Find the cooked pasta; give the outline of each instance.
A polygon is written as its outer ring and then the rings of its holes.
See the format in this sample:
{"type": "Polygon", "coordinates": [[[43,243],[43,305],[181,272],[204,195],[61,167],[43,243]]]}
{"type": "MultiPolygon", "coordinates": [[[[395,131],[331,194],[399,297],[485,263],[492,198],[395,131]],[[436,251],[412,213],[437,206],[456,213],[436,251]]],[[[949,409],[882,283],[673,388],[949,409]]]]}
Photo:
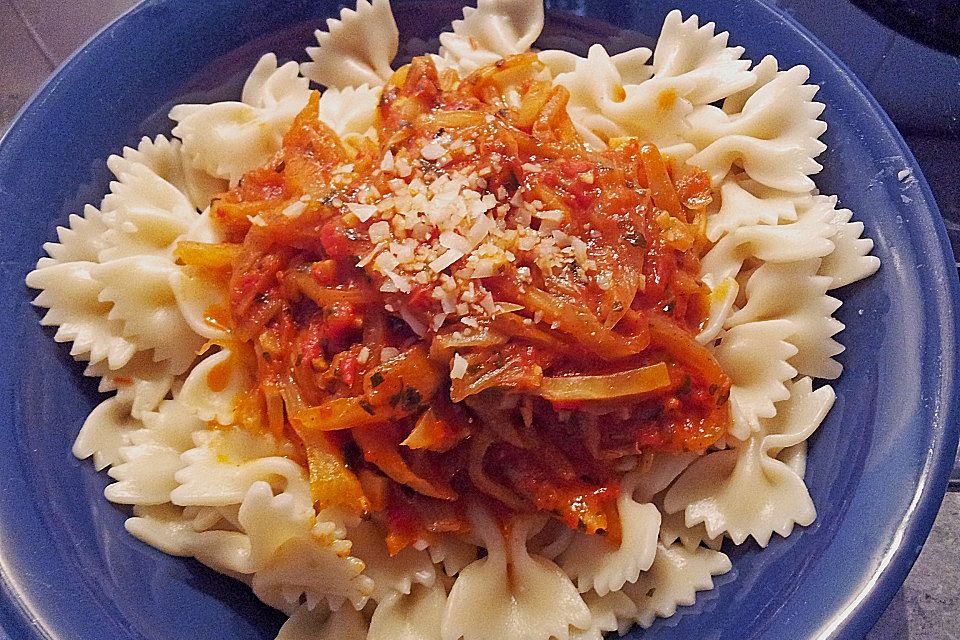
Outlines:
{"type": "Polygon", "coordinates": [[[27,279],[48,324],[111,396],[91,413],[77,437],[73,452],[109,472],[108,500],[133,507],[126,529],[151,546],[244,580],[263,602],[288,614],[279,639],[583,640],[671,616],[732,566],[722,547],[752,539],[761,546],[815,520],[816,509],[804,484],[807,442],[834,404],[833,388],[812,381],[840,376],[836,289],[870,275],[880,266],[860,222],[813,186],[825,126],[806,67],[782,70],[771,56],[754,65],[711,24],[670,12],[655,50],[637,49],[612,56],[595,44],[586,57],[534,47],[544,23],[543,6],[519,0],[481,0],[440,36],[441,50],[393,69],[400,37],[387,0],[361,0],[320,31],[302,66],[265,54],[253,69],[237,102],[179,105],[170,111],[173,138],[148,138],[107,161],[116,179],[102,203],[70,218],[27,279]]]}

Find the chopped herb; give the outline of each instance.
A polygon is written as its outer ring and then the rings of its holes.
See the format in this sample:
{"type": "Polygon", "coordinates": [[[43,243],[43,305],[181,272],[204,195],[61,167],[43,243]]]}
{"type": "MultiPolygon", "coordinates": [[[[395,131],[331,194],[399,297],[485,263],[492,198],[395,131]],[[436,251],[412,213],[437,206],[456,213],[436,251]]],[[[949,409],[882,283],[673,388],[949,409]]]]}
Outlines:
{"type": "Polygon", "coordinates": [[[665,304],[662,309],[664,313],[668,314],[672,314],[674,310],[675,302],[673,299],[665,304]]]}
{"type": "Polygon", "coordinates": [[[375,411],[372,405],[366,400],[361,400],[358,405],[366,412],[370,415],[374,415],[375,411]]]}
{"type": "Polygon", "coordinates": [[[303,354],[301,353],[297,353],[295,360],[295,366],[299,367],[300,366],[302,365],[303,358],[303,354]]]}
{"type": "Polygon", "coordinates": [[[656,588],[655,587],[651,587],[646,593],[646,597],[650,598],[653,597],[654,593],[656,592],[656,588]]]}
{"type": "Polygon", "coordinates": [[[715,395],[719,389],[718,385],[714,384],[711,384],[708,389],[709,396],[710,395],[715,395]]]}
{"type": "Polygon", "coordinates": [[[422,398],[421,394],[416,388],[410,387],[405,387],[401,392],[402,395],[401,400],[402,405],[406,410],[411,411],[415,409],[420,405],[422,398]]]}
{"type": "Polygon", "coordinates": [[[271,362],[272,358],[270,352],[265,351],[262,353],[262,357],[265,362],[271,362]]]}
{"type": "Polygon", "coordinates": [[[619,300],[615,300],[612,305],[612,308],[611,306],[612,311],[617,312],[623,311],[624,307],[623,303],[619,300]]]}
{"type": "Polygon", "coordinates": [[[686,375],[684,378],[677,391],[679,395],[684,395],[690,393],[692,386],[692,382],[690,376],[686,375]]]}
{"type": "Polygon", "coordinates": [[[381,372],[376,372],[370,376],[370,380],[371,386],[375,388],[384,382],[384,378],[381,372]]]}

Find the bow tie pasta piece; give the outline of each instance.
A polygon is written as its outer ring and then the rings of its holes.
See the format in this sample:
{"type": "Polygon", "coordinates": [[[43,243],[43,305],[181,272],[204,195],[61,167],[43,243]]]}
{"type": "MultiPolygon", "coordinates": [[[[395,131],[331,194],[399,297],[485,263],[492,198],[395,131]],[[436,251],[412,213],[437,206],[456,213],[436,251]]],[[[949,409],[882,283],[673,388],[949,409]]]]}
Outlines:
{"type": "MultiPolygon", "coordinates": [[[[605,148],[610,139],[623,136],[635,136],[654,143],[677,156],[676,148],[684,143],[685,118],[694,108],[689,102],[681,98],[671,98],[669,104],[663,102],[662,95],[677,96],[672,79],[651,79],[635,84],[626,83],[619,68],[647,68],[641,55],[634,53],[611,57],[601,45],[595,44],[589,49],[587,58],[576,58],[574,69],[555,78],[555,83],[566,87],[571,95],[568,112],[578,130],[590,144],[598,148],[605,148]]],[[[643,73],[634,70],[631,75],[642,78],[643,73]]]]}
{"type": "Polygon", "coordinates": [[[384,84],[394,74],[390,64],[396,56],[399,45],[399,32],[388,0],[358,0],[355,11],[345,7],[340,11],[340,19],[327,19],[327,33],[317,29],[315,36],[319,46],[307,48],[306,52],[312,61],[301,64],[302,75],[329,89],[341,89],[347,87],[358,87],[364,84],[375,86],[384,84]]]}
{"type": "Polygon", "coordinates": [[[668,513],[663,509],[662,500],[658,503],[661,513],[660,543],[669,547],[678,541],[686,550],[691,551],[703,546],[717,551],[721,549],[724,538],[722,534],[711,538],[708,534],[705,526],[702,522],[692,526],[686,525],[684,512],[668,513]]]}
{"type": "Polygon", "coordinates": [[[779,71],[778,63],[775,57],[768,55],[750,69],[750,73],[755,80],[741,90],[729,95],[723,100],[722,109],[725,113],[734,114],[742,112],[746,102],[759,88],[764,86],[774,79],[779,71]]]}
{"type": "Polygon", "coordinates": [[[586,593],[583,597],[591,613],[591,622],[588,628],[582,629],[571,629],[570,640],[604,640],[605,633],[619,630],[619,620],[632,618],[636,615],[637,607],[626,595],[618,591],[612,591],[602,597],[593,592],[586,593]]]}
{"type": "Polygon", "coordinates": [[[241,503],[253,483],[259,480],[269,481],[276,488],[310,502],[310,488],[304,469],[297,463],[283,456],[285,452],[270,434],[256,435],[239,428],[226,431],[202,431],[194,435],[196,446],[183,454],[184,467],[177,474],[178,487],[171,493],[171,501],[180,506],[206,506],[217,507],[241,503]]]}
{"type": "Polygon", "coordinates": [[[644,503],[652,502],[655,496],[668,487],[679,475],[686,468],[698,457],[698,453],[690,452],[676,454],[662,453],[647,454],[641,462],[638,469],[632,474],[636,480],[636,487],[633,492],[634,498],[637,502],[644,503]]]}
{"type": "Polygon", "coordinates": [[[288,62],[279,67],[275,54],[269,53],[261,57],[243,86],[241,96],[242,103],[262,110],[293,117],[303,109],[309,97],[309,81],[301,76],[296,63],[288,62]]]}
{"type": "Polygon", "coordinates": [[[722,335],[724,326],[729,316],[734,310],[739,291],[739,283],[734,277],[728,276],[716,283],[709,273],[702,277],[705,284],[709,286],[711,291],[709,300],[710,310],[707,322],[696,339],[700,344],[709,345],[722,335]]]}
{"type": "Polygon", "coordinates": [[[176,139],[171,140],[162,135],[157,135],[154,139],[144,136],[136,148],[124,147],[121,156],[111,156],[108,160],[108,166],[116,176],[129,172],[130,166],[136,164],[144,166],[187,196],[196,210],[206,209],[214,195],[226,191],[229,185],[225,180],[216,178],[193,167],[182,153],[182,142],[176,139]]]}
{"type": "Polygon", "coordinates": [[[441,582],[437,581],[433,586],[415,585],[409,594],[393,593],[384,600],[380,601],[372,616],[367,640],[441,640],[441,625],[446,603],[446,593],[441,582]]]}
{"type": "Polygon", "coordinates": [[[130,435],[141,426],[140,421],[130,415],[131,400],[113,397],[100,403],[85,420],[72,447],[73,455],[79,459],[85,459],[92,456],[95,467],[98,471],[121,461],[120,449],[130,443],[130,435]]]}
{"type": "Polygon", "coordinates": [[[440,57],[456,68],[464,76],[482,66],[493,63],[503,58],[523,52],[530,48],[543,29],[544,19],[543,3],[526,0],[478,0],[476,8],[466,7],[463,11],[463,19],[452,21],[452,31],[440,34],[440,57]]]}
{"type": "Polygon", "coordinates": [[[105,360],[111,369],[117,369],[129,362],[139,347],[124,332],[122,323],[117,317],[111,318],[112,306],[108,300],[103,299],[103,285],[93,273],[100,267],[96,263],[83,261],[58,263],[51,258],[41,258],[36,269],[27,275],[26,283],[29,287],[42,290],[32,302],[34,306],[48,309],[41,321],[42,326],[58,326],[54,339],[58,342],[73,342],[70,353],[75,358],[97,363],[105,360]]]}
{"type": "Polygon", "coordinates": [[[274,490],[268,482],[260,480],[253,483],[245,495],[238,512],[238,521],[243,531],[247,533],[250,540],[249,573],[253,573],[266,566],[277,553],[281,546],[296,535],[304,534],[313,524],[315,513],[310,500],[304,499],[303,495],[284,490],[275,495],[274,490]]]}
{"type": "Polygon", "coordinates": [[[362,575],[364,562],[350,556],[351,542],[336,536],[336,525],[316,518],[305,473],[298,464],[282,456],[284,449],[269,435],[256,436],[239,429],[227,431],[193,433],[196,446],[181,455],[182,468],[174,474],[178,486],[169,493],[172,504],[160,510],[144,510],[128,522],[128,530],[152,543],[163,539],[169,553],[192,556],[220,571],[250,576],[256,595],[272,606],[289,611],[305,596],[312,607],[322,600],[337,608],[346,600],[361,608],[372,591],[372,580],[362,575]],[[192,508],[178,511],[172,506],[192,508]]]}
{"type": "Polygon", "coordinates": [[[745,188],[740,180],[732,179],[723,182],[720,188],[719,206],[717,211],[708,216],[706,234],[710,242],[715,242],[725,235],[739,228],[761,224],[776,225],[781,222],[792,222],[797,220],[797,209],[795,199],[788,197],[758,197],[745,188]]]}
{"type": "MultiPolygon", "coordinates": [[[[620,81],[624,84],[638,84],[649,79],[653,72],[652,66],[647,64],[653,52],[645,47],[636,47],[609,57],[612,65],[615,69],[620,81]]],[[[564,50],[548,49],[538,52],[538,57],[546,66],[555,80],[562,74],[575,72],[577,65],[586,59],[564,50]]],[[[606,49],[599,45],[591,45],[598,46],[606,53],[606,49]]]]}
{"type": "Polygon", "coordinates": [[[321,522],[309,534],[295,537],[283,544],[267,566],[253,575],[251,585],[257,597],[272,607],[289,613],[297,607],[303,599],[308,607],[314,607],[324,601],[332,608],[350,607],[362,608],[370,597],[373,587],[372,580],[363,574],[364,562],[349,555],[351,543],[346,540],[328,541],[328,536],[323,530],[321,522]]]}
{"type": "Polygon", "coordinates": [[[194,333],[209,340],[229,340],[230,335],[228,330],[220,325],[211,321],[209,317],[211,309],[229,309],[229,294],[227,285],[222,278],[212,277],[201,269],[192,266],[178,267],[180,268],[170,274],[170,285],[182,318],[194,333]]]}
{"type": "Polygon", "coordinates": [[[240,394],[252,388],[254,383],[248,369],[241,360],[241,356],[226,346],[220,351],[205,358],[192,369],[185,381],[178,397],[187,406],[191,408],[202,421],[213,421],[225,426],[236,424],[235,412],[240,394]]]}
{"type": "Polygon", "coordinates": [[[353,543],[352,555],[362,560],[366,566],[366,575],[372,579],[374,584],[373,600],[381,602],[394,594],[411,594],[411,590],[414,586],[433,587],[436,582],[436,573],[433,562],[427,552],[408,546],[392,557],[386,546],[386,536],[379,526],[369,521],[362,521],[355,527],[348,529],[348,535],[353,543]]]}
{"type": "Polygon", "coordinates": [[[236,567],[242,567],[249,552],[249,540],[245,534],[234,530],[199,530],[192,519],[184,517],[184,510],[168,503],[154,506],[138,505],[134,507],[134,515],[125,522],[126,530],[142,541],[168,554],[183,557],[191,557],[219,572],[237,575],[241,573],[236,567]]]}
{"type": "Polygon", "coordinates": [[[171,371],[175,376],[185,371],[196,358],[196,353],[203,343],[202,337],[193,332],[182,316],[170,282],[171,278],[178,275],[179,268],[168,259],[151,256],[132,256],[97,265],[91,269],[91,274],[103,287],[99,295],[99,301],[113,304],[106,318],[122,323],[124,336],[128,337],[140,350],[153,349],[157,360],[171,360],[171,371]]]}
{"type": "Polygon", "coordinates": [[[751,432],[759,429],[759,418],[773,418],[776,414],[776,403],[789,398],[789,390],[785,384],[798,374],[788,362],[797,352],[797,348],[786,340],[797,332],[795,323],[785,319],[775,319],[737,325],[725,333],[722,342],[715,350],[715,357],[731,380],[730,401],[732,405],[733,421],[730,432],[735,438],[746,439],[751,432]]]}
{"type": "Polygon", "coordinates": [[[182,236],[177,238],[177,242],[184,241],[190,241],[213,244],[226,241],[226,237],[222,230],[213,221],[210,214],[210,208],[208,207],[198,216],[194,220],[187,232],[182,236]]]}
{"type": "Polygon", "coordinates": [[[684,526],[682,515],[678,518],[664,512],[662,508],[662,494],[690,464],[700,457],[697,453],[690,452],[681,454],[653,454],[643,460],[639,472],[640,480],[634,492],[635,499],[639,502],[649,502],[654,504],[660,513],[659,537],[661,542],[668,546],[681,537],[687,548],[694,548],[702,542],[718,550],[722,538],[708,540],[705,529],[701,525],[690,528],[684,526]]]}
{"type": "Polygon", "coordinates": [[[864,226],[862,222],[851,221],[852,213],[849,209],[835,209],[836,197],[817,196],[818,198],[830,201],[830,205],[834,210],[834,216],[831,222],[836,228],[836,234],[830,238],[835,246],[835,250],[823,258],[819,273],[828,276],[832,279],[830,289],[835,289],[868,277],[878,270],[881,261],[875,256],[868,255],[874,246],[873,240],[863,237],[864,226]]]}
{"type": "Polygon", "coordinates": [[[555,83],[565,86],[571,93],[568,111],[578,130],[595,147],[604,148],[612,137],[635,136],[654,143],[670,156],[684,160],[696,153],[696,148],[687,143],[689,126],[685,119],[693,113],[695,106],[715,101],[754,83],[756,78],[748,71],[749,61],[740,59],[744,49],[726,47],[728,33],[715,34],[713,22],[700,26],[696,15],[684,21],[679,11],[673,11],[666,18],[651,64],[646,64],[650,50],[636,49],[611,57],[601,45],[592,45],[585,59],[561,52],[547,51],[539,55],[555,76],[555,83]]]}
{"type": "Polygon", "coordinates": [[[625,586],[623,593],[637,605],[637,611],[632,618],[621,620],[620,633],[625,633],[631,623],[636,622],[644,628],[649,628],[656,617],[671,617],[676,611],[678,606],[688,606],[696,603],[696,592],[713,589],[713,576],[725,574],[733,568],[728,557],[720,552],[702,548],[690,550],[678,545],[670,546],[658,545],[657,555],[650,570],[642,575],[636,583],[625,586]]]}
{"type": "MultiPolygon", "coordinates": [[[[106,196],[102,204],[103,218],[109,228],[103,235],[107,245],[98,255],[100,262],[126,257],[151,255],[169,257],[172,253],[175,240],[190,229],[197,216],[197,211],[184,194],[145,165],[123,161],[111,163],[118,180],[111,183],[111,193],[106,196]]],[[[111,158],[123,160],[117,155],[111,158]]]]}
{"type": "Polygon", "coordinates": [[[815,519],[816,511],[802,479],[776,456],[785,449],[804,441],[815,431],[831,407],[835,398],[833,390],[827,385],[813,392],[810,378],[803,378],[789,387],[789,399],[779,405],[775,420],[765,420],[760,431],[736,448],[708,454],[689,467],[667,493],[664,499],[664,508],[669,513],[684,511],[687,527],[703,522],[710,537],[726,534],[736,544],[741,544],[748,537],[753,537],[761,547],[766,547],[774,531],[785,537],[790,534],[795,524],[806,526],[815,519]]]}
{"type": "Polygon", "coordinates": [[[799,374],[835,380],[842,371],[842,366],[832,358],[843,351],[843,346],[831,338],[845,327],[831,315],[840,307],[840,301],[825,294],[832,282],[830,277],[816,275],[820,265],[819,258],[795,263],[766,263],[753,272],[745,287],[746,305],[728,318],[727,325],[732,326],[773,318],[787,319],[794,323],[796,332],[786,339],[797,348],[797,352],[789,361],[799,374]],[[790,296],[782,295],[784,291],[790,291],[790,296]]]}
{"type": "Polygon", "coordinates": [[[254,68],[244,86],[241,102],[222,102],[210,104],[186,104],[175,106],[170,113],[170,118],[178,122],[172,133],[182,140],[182,150],[192,166],[214,177],[227,180],[233,186],[248,171],[264,164],[279,150],[284,133],[289,129],[295,117],[306,104],[309,97],[308,80],[299,76],[297,64],[291,61],[278,68],[276,56],[271,53],[263,56],[254,68]]]}
{"type": "Polygon", "coordinates": [[[782,462],[801,479],[805,477],[807,458],[807,442],[804,441],[783,449],[776,457],[782,462]]]}
{"type": "Polygon", "coordinates": [[[147,442],[145,443],[120,447],[120,460],[110,468],[109,474],[116,482],[107,486],[103,493],[109,501],[118,504],[158,505],[170,502],[170,492],[177,488],[177,482],[173,475],[181,469],[180,454],[161,444],[147,442]]]}
{"type": "Polygon", "coordinates": [[[363,84],[358,87],[346,87],[339,89],[328,89],[322,93],[319,102],[319,118],[342,139],[349,140],[350,136],[358,136],[375,137],[374,124],[377,107],[383,87],[363,84]]]}
{"type": "Polygon", "coordinates": [[[170,502],[170,494],[178,485],[175,475],[183,465],[180,454],[192,447],[192,433],[205,429],[206,425],[193,416],[191,411],[177,401],[167,400],[160,404],[159,411],[145,413],[142,419],[143,427],[129,434],[129,443],[119,449],[119,461],[112,466],[108,473],[116,482],[107,486],[104,492],[109,501],[121,504],[159,505],[170,502]]]}
{"type": "Polygon", "coordinates": [[[835,246],[831,238],[836,235],[837,229],[833,222],[835,218],[832,208],[823,206],[823,202],[811,197],[805,205],[796,222],[772,225],[763,224],[741,227],[723,236],[703,258],[701,269],[704,279],[716,282],[738,275],[745,260],[751,257],[767,262],[784,263],[795,262],[824,257],[832,252],[835,246]]]}
{"type": "Polygon", "coordinates": [[[570,578],[576,581],[578,590],[582,593],[592,590],[601,596],[613,591],[617,591],[627,582],[635,582],[640,574],[649,568],[655,555],[660,523],[660,514],[655,505],[648,503],[640,504],[633,499],[634,490],[639,480],[639,473],[632,473],[624,478],[617,504],[622,530],[622,539],[618,547],[614,547],[605,537],[579,533],[558,560],[560,566],[570,578]]]}
{"type": "Polygon", "coordinates": [[[128,363],[118,369],[110,370],[106,361],[88,364],[84,371],[85,376],[100,378],[97,389],[102,393],[116,391],[116,398],[132,404],[130,412],[134,418],[142,419],[147,412],[154,411],[158,406],[176,386],[177,380],[170,370],[170,361],[155,361],[153,351],[137,351],[128,363]]]}
{"type": "Polygon", "coordinates": [[[776,458],[788,449],[806,442],[824,420],[836,399],[836,395],[831,386],[823,386],[814,391],[811,377],[803,377],[792,383],[790,390],[790,399],[782,404],[775,419],[766,421],[764,425],[763,451],[766,455],[776,458]]]}
{"type": "Polygon", "coordinates": [[[572,544],[576,532],[564,524],[550,519],[537,533],[528,539],[527,545],[529,552],[556,562],[558,557],[572,544]]]}
{"type": "Polygon", "coordinates": [[[477,547],[452,536],[440,534],[429,545],[427,549],[432,561],[443,566],[444,573],[448,576],[455,576],[465,567],[477,559],[478,551],[477,547]]]}
{"type": "Polygon", "coordinates": [[[698,16],[694,15],[684,20],[679,10],[673,10],[666,17],[654,51],[652,65],[653,77],[659,79],[674,78],[677,94],[696,105],[711,103],[748,87],[757,82],[748,70],[750,62],[741,58],[744,52],[743,47],[727,47],[729,34],[725,32],[715,33],[715,23],[709,22],[700,27],[698,16]]]}
{"type": "Polygon", "coordinates": [[[58,243],[48,242],[43,245],[44,250],[52,260],[59,263],[74,262],[97,262],[99,253],[108,245],[103,235],[107,230],[107,226],[103,219],[102,213],[95,207],[89,204],[84,206],[84,212],[82,216],[74,214],[69,215],[67,227],[57,227],[58,243]]]}
{"type": "Polygon", "coordinates": [[[824,108],[823,104],[812,101],[818,86],[806,84],[810,71],[802,65],[776,74],[773,79],[761,86],[747,99],[739,113],[731,114],[713,106],[701,106],[688,119],[691,126],[690,139],[701,151],[689,159],[690,163],[707,171],[715,183],[720,183],[736,162],[753,180],[770,187],[790,192],[810,192],[815,186],[809,175],[820,172],[822,166],[813,159],[827,148],[819,139],[827,125],[818,119],[824,108]]]}
{"type": "Polygon", "coordinates": [[[276,640],[367,640],[368,629],[367,624],[360,612],[349,606],[340,607],[337,611],[330,612],[319,606],[310,609],[304,604],[295,609],[288,620],[282,625],[276,640]]]}
{"type": "Polygon", "coordinates": [[[475,561],[461,571],[448,597],[442,628],[442,640],[487,640],[491,638],[509,638],[519,640],[568,640],[572,628],[587,629],[591,619],[589,610],[571,581],[557,565],[544,558],[529,554],[526,545],[527,531],[533,522],[515,523],[509,540],[505,543],[498,528],[486,514],[475,513],[475,531],[483,538],[488,553],[487,557],[475,561]],[[510,567],[507,562],[508,554],[504,544],[509,544],[510,567]]]}

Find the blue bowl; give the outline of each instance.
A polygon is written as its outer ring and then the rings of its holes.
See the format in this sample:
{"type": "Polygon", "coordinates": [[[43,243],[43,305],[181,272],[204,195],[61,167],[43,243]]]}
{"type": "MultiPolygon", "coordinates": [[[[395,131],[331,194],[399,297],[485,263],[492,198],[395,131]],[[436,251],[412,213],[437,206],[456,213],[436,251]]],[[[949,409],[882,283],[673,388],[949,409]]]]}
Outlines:
{"type": "MultiPolygon", "coordinates": [[[[23,279],[67,215],[101,199],[110,180],[104,159],[145,134],[169,133],[166,111],[175,103],[237,96],[245,73],[266,50],[302,60],[313,30],[339,6],[322,0],[290,0],[282,6],[257,0],[148,0],[109,26],[66,62],[19,116],[0,144],[0,298],[4,307],[0,345],[0,629],[13,638],[113,639],[274,638],[282,617],[254,599],[247,588],[192,561],[168,557],[130,537],[122,527],[127,511],[109,504],[101,495],[108,478],[69,454],[82,420],[100,399],[93,383],[39,324],[23,279]]],[[[583,53],[589,43],[600,40],[615,50],[652,42],[667,11],[674,7],[716,22],[755,60],[773,53],[783,65],[807,64],[827,106],[825,170],[816,180],[823,192],[836,194],[864,222],[883,265],[873,278],[841,290],[845,373],[836,387],[839,401],[812,441],[807,479],[819,516],[814,524],[761,550],[749,544],[731,551],[735,569],[693,605],[654,625],[645,638],[860,638],[870,629],[904,580],[933,522],[944,491],[958,440],[958,407],[955,394],[958,283],[951,253],[934,200],[908,148],[862,84],[828,51],[788,17],[756,0],[654,0],[639,2],[572,0],[552,3],[544,38],[583,53]],[[906,168],[918,179],[907,186],[896,178],[906,168]]],[[[395,2],[403,37],[431,41],[459,12],[460,2],[395,2]]]]}

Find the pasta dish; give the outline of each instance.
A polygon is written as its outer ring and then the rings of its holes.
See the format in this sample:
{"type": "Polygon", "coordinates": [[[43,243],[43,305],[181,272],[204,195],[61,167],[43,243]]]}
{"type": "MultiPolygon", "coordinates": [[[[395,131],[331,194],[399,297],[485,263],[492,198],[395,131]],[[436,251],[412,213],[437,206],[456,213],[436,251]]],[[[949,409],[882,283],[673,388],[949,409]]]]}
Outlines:
{"type": "Polygon", "coordinates": [[[583,640],[671,616],[732,566],[723,550],[751,539],[761,547],[814,521],[816,511],[803,480],[808,440],[832,407],[834,390],[813,380],[839,377],[838,300],[827,293],[871,275],[879,266],[861,224],[813,185],[824,126],[805,67],[782,70],[771,56],[754,65],[711,24],[669,13],[656,48],[612,55],[596,44],[585,57],[535,46],[544,22],[542,5],[510,0],[482,0],[440,37],[440,50],[395,66],[399,35],[387,0],[361,0],[320,32],[303,65],[264,55],[246,80],[240,101],[177,105],[171,137],[146,138],[107,161],[116,179],[102,203],[70,218],[27,279],[57,336],[110,393],[80,429],[73,453],[109,470],[108,500],[133,507],[125,527],[137,538],[172,555],[188,556],[247,583],[261,600],[289,615],[278,639],[583,640]]]}

